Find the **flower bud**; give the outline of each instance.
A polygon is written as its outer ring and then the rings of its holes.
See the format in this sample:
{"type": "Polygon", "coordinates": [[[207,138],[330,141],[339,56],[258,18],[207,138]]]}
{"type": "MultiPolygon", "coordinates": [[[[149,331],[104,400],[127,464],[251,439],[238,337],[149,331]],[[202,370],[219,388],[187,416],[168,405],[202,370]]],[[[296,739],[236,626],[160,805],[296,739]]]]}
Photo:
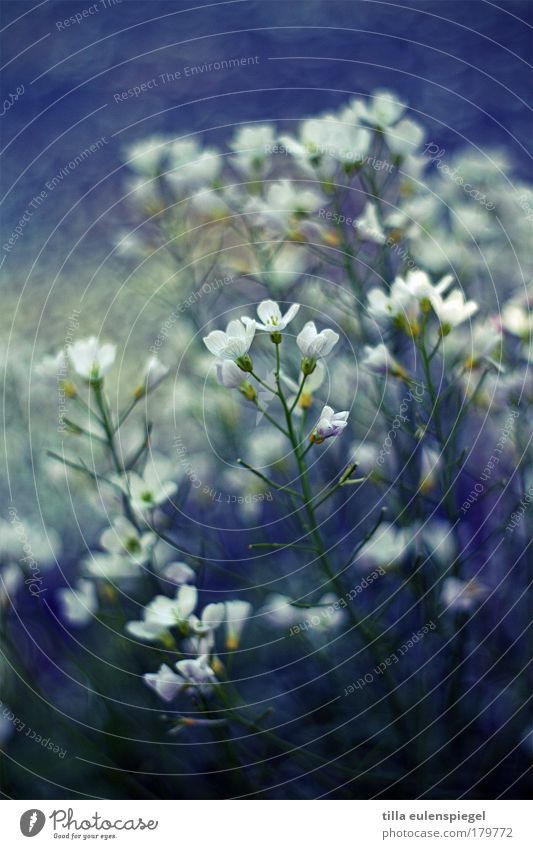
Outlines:
{"type": "Polygon", "coordinates": [[[239,390],[248,401],[254,402],[257,397],[257,393],[255,389],[248,381],[244,381],[239,387],[239,390]]]}
{"type": "Polygon", "coordinates": [[[253,363],[252,359],[249,354],[244,354],[239,356],[235,361],[239,368],[243,371],[249,373],[253,371],[253,363]]]}
{"type": "Polygon", "coordinates": [[[301,369],[303,374],[307,376],[311,375],[314,371],[316,367],[317,362],[315,359],[308,357],[303,357],[301,361],[301,369]]]}

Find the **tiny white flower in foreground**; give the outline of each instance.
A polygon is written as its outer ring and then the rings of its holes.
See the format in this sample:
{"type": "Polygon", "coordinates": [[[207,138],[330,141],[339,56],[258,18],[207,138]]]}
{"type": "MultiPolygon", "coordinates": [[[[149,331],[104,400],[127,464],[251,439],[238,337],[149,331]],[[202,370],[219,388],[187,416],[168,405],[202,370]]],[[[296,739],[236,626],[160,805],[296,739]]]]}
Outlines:
{"type": "Polygon", "coordinates": [[[208,604],[203,610],[200,618],[194,615],[189,616],[189,626],[195,635],[204,636],[211,631],[216,630],[224,620],[225,612],[224,602],[208,604]]]}
{"type": "Polygon", "coordinates": [[[144,369],[143,381],[134,391],[135,396],[139,397],[152,391],[164,380],[169,373],[170,369],[160,361],[157,356],[151,356],[147,362],[144,369]]]}
{"type": "Polygon", "coordinates": [[[362,214],[354,221],[354,226],[362,238],[382,244],[386,241],[386,235],[379,221],[376,205],[372,202],[368,201],[362,214]]]}
{"type": "Polygon", "coordinates": [[[212,354],[222,360],[231,360],[236,361],[238,365],[243,366],[243,371],[251,371],[253,367],[248,352],[254,338],[256,329],[256,322],[250,319],[245,323],[237,319],[229,322],[225,331],[216,330],[211,332],[203,340],[204,344],[212,354]]]}
{"type": "Polygon", "coordinates": [[[142,514],[149,510],[153,509],[168,500],[177,491],[177,483],[170,481],[161,481],[156,472],[152,467],[148,467],[145,471],[142,477],[136,472],[129,472],[127,479],[127,485],[122,481],[122,487],[129,496],[132,509],[136,512],[142,514]]]}
{"type": "Polygon", "coordinates": [[[112,526],[106,529],[102,534],[100,538],[100,545],[110,553],[125,556],[130,556],[138,562],[143,563],[148,559],[155,541],[155,537],[152,533],[148,532],[140,534],[132,523],[124,517],[120,516],[113,520],[112,526]]]}
{"type": "Polygon", "coordinates": [[[466,301],[463,292],[458,289],[454,289],[444,300],[438,292],[434,291],[430,297],[431,304],[441,324],[441,333],[444,337],[455,327],[475,314],[478,309],[478,304],[473,301],[466,301]]]}
{"type": "Polygon", "coordinates": [[[177,627],[182,628],[186,626],[197,602],[197,590],[195,586],[184,585],[179,588],[174,599],[159,594],[144,608],[142,621],[131,621],[126,624],[126,631],[135,637],[148,641],[156,641],[162,637],[169,628],[177,627]]]}
{"type": "Polygon", "coordinates": [[[297,345],[304,358],[315,360],[328,356],[340,338],[338,333],[328,328],[318,332],[314,321],[308,321],[297,337],[297,345]]]}
{"type": "Polygon", "coordinates": [[[408,374],[388,350],[383,342],[375,346],[365,346],[363,350],[364,356],[361,365],[373,374],[380,375],[386,375],[390,373],[392,376],[405,379],[408,374]]]}
{"type": "Polygon", "coordinates": [[[226,648],[229,650],[235,650],[238,648],[242,631],[252,611],[252,606],[249,602],[242,600],[227,601],[225,606],[226,610],[226,648]]]}
{"type": "Polygon", "coordinates": [[[84,340],[77,341],[67,348],[67,355],[74,369],[80,376],[89,381],[98,381],[104,377],[113,365],[116,354],[116,345],[109,343],[100,344],[99,340],[94,336],[84,340]]]}
{"type": "Polygon", "coordinates": [[[331,407],[326,405],[323,408],[318,422],[310,435],[310,441],[319,444],[328,438],[335,437],[347,426],[347,421],[349,414],[348,410],[336,413],[331,407]]]}
{"type": "Polygon", "coordinates": [[[185,681],[185,686],[191,689],[193,696],[195,692],[207,697],[212,691],[212,684],[217,683],[217,679],[215,674],[209,665],[207,656],[203,655],[195,659],[185,659],[181,660],[176,663],[176,668],[185,681]]]}
{"type": "Polygon", "coordinates": [[[162,664],[157,673],[146,673],[143,677],[146,684],[155,691],[157,695],[165,701],[169,702],[173,700],[184,686],[185,682],[183,678],[177,674],[165,664],[162,664]]]}
{"type": "MultiPolygon", "coordinates": [[[[296,315],[300,307],[299,304],[293,303],[283,317],[279,306],[275,301],[267,300],[260,303],[257,309],[258,316],[262,323],[256,323],[256,329],[272,333],[278,333],[285,329],[290,322],[296,315]]],[[[243,317],[243,322],[247,323],[251,319],[243,317]]]]}
{"type": "Polygon", "coordinates": [[[96,590],[94,583],[90,580],[84,579],[80,579],[77,583],[75,589],[66,587],[60,588],[56,593],[58,602],[60,606],[60,616],[71,625],[77,627],[82,627],[91,623],[98,608],[98,602],[96,590]]]}
{"type": "Polygon", "coordinates": [[[466,582],[454,577],[449,577],[444,581],[442,589],[441,600],[447,611],[467,612],[471,609],[488,594],[488,588],[482,584],[473,579],[466,582]]]}
{"type": "Polygon", "coordinates": [[[163,568],[162,573],[168,580],[177,585],[192,583],[195,581],[196,575],[193,569],[187,564],[183,562],[173,562],[168,564],[163,568]]]}
{"type": "Polygon", "coordinates": [[[221,360],[217,362],[215,367],[217,382],[221,385],[227,388],[239,388],[243,382],[244,376],[242,371],[233,360],[221,360]]]}

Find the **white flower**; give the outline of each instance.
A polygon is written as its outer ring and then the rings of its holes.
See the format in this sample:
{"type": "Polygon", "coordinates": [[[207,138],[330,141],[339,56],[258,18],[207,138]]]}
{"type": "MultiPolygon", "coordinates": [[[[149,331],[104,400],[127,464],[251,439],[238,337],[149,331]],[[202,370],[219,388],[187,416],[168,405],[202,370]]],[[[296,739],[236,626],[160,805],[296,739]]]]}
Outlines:
{"type": "Polygon", "coordinates": [[[56,381],[59,378],[65,378],[67,373],[68,363],[65,351],[62,349],[57,354],[45,356],[37,366],[35,370],[36,376],[43,380],[52,380],[56,381]]]}
{"type": "Polygon", "coordinates": [[[364,356],[361,365],[373,374],[380,375],[386,375],[389,373],[393,376],[401,378],[405,378],[407,375],[404,369],[391,354],[383,342],[373,347],[366,345],[363,350],[364,356]]]}
{"type": "Polygon", "coordinates": [[[237,319],[229,322],[225,332],[218,330],[213,331],[207,335],[203,340],[204,344],[213,355],[223,360],[229,359],[234,361],[246,355],[251,345],[255,335],[256,325],[255,321],[250,319],[246,324],[237,319]]]}
{"type": "Polygon", "coordinates": [[[478,311],[478,304],[473,301],[465,301],[463,292],[458,289],[454,289],[444,300],[439,293],[434,290],[430,297],[431,304],[441,324],[441,333],[444,337],[455,327],[469,318],[478,311]]]}
{"type": "Polygon", "coordinates": [[[354,442],[350,447],[349,451],[350,463],[357,463],[357,474],[364,476],[370,476],[375,469],[380,452],[378,446],[372,443],[364,442],[354,442]]]}
{"type": "Polygon", "coordinates": [[[370,562],[385,569],[394,566],[403,557],[410,545],[412,534],[408,529],[397,527],[390,523],[383,522],[374,535],[362,546],[357,557],[357,561],[370,562]]]}
{"type": "Polygon", "coordinates": [[[226,648],[229,650],[235,650],[238,648],[242,631],[252,611],[252,606],[249,602],[242,600],[232,600],[225,603],[226,613],[226,648]]]}
{"type": "Polygon", "coordinates": [[[442,457],[439,451],[428,447],[424,447],[421,452],[420,471],[419,488],[422,493],[427,493],[431,491],[435,488],[437,481],[437,476],[442,463],[442,457]]]}
{"type": "Polygon", "coordinates": [[[142,476],[135,472],[128,473],[127,480],[127,484],[122,481],[121,486],[129,497],[131,506],[133,510],[141,515],[147,511],[153,509],[168,500],[177,491],[177,483],[170,481],[161,481],[156,471],[152,466],[148,466],[142,476]]]}
{"type": "Polygon", "coordinates": [[[126,624],[126,630],[135,637],[148,641],[155,641],[161,638],[169,628],[186,626],[190,616],[196,606],[197,600],[197,590],[195,586],[184,585],[179,588],[174,599],[159,594],[144,608],[142,621],[131,621],[126,624]]]}
{"type": "Polygon", "coordinates": [[[116,346],[110,343],[100,344],[97,338],[93,336],[85,340],[79,340],[67,348],[68,357],[76,372],[81,376],[87,380],[96,381],[100,380],[110,369],[114,362],[116,354],[116,346]]]}
{"type": "Polygon", "coordinates": [[[195,659],[185,659],[181,660],[176,663],[176,668],[184,680],[186,688],[191,688],[192,694],[198,693],[204,696],[209,696],[212,691],[212,684],[217,683],[216,675],[209,665],[207,656],[203,655],[195,659]]]}
{"type": "Polygon", "coordinates": [[[309,216],[323,204],[323,197],[311,189],[306,189],[300,184],[285,180],[269,185],[266,195],[266,203],[268,208],[280,216],[287,226],[291,220],[309,216]]]}
{"type": "Polygon", "coordinates": [[[157,356],[151,356],[147,362],[144,369],[142,383],[134,390],[134,394],[139,397],[152,391],[162,382],[169,373],[170,369],[160,361],[157,356]]]}
{"type": "Polygon", "coordinates": [[[157,673],[146,673],[143,677],[146,684],[155,691],[158,696],[167,702],[172,701],[184,686],[185,682],[181,676],[177,674],[165,664],[162,664],[157,673]]]}
{"type": "Polygon", "coordinates": [[[467,612],[471,609],[488,594],[488,588],[482,584],[473,579],[466,582],[460,579],[453,577],[449,577],[444,581],[442,589],[441,600],[447,611],[467,612]]]}
{"type": "Polygon", "coordinates": [[[168,564],[163,568],[162,573],[168,580],[177,585],[180,585],[194,582],[196,575],[193,569],[187,564],[183,562],[173,562],[168,564]]]}
{"type": "Polygon", "coordinates": [[[140,574],[139,564],[130,557],[121,556],[116,554],[93,552],[90,556],[84,559],[83,563],[85,572],[92,577],[112,582],[123,580],[128,580],[134,578],[138,578],[140,574]]]}
{"type": "MultiPolygon", "coordinates": [[[[418,269],[408,271],[403,281],[405,286],[409,292],[421,302],[425,302],[430,300],[431,295],[435,292],[441,296],[449,287],[455,278],[450,274],[445,275],[435,284],[432,283],[428,275],[423,271],[418,269]]],[[[399,276],[396,281],[403,280],[399,276]]]]}
{"type": "Polygon", "coordinates": [[[410,155],[415,153],[423,141],[425,136],[425,132],[421,125],[410,119],[406,118],[397,123],[394,127],[388,127],[384,132],[388,147],[395,154],[402,157],[410,155]]]}
{"type": "Polygon", "coordinates": [[[446,275],[434,287],[425,271],[409,271],[405,278],[396,277],[388,294],[377,288],[370,290],[368,294],[368,312],[380,323],[384,320],[393,320],[409,332],[415,335],[419,332],[418,318],[422,307],[426,310],[431,301],[431,297],[435,294],[440,296],[453,281],[452,275],[446,275]]]}
{"type": "Polygon", "coordinates": [[[362,214],[354,221],[354,226],[362,238],[382,244],[386,241],[386,235],[379,220],[376,204],[371,201],[367,201],[366,205],[362,214]]]}
{"type": "Polygon", "coordinates": [[[513,303],[509,303],[504,308],[502,314],[501,322],[505,330],[514,335],[526,340],[533,334],[533,312],[528,307],[513,303]]]}
{"type": "Polygon", "coordinates": [[[221,360],[216,363],[215,369],[216,371],[216,377],[219,384],[227,388],[237,388],[242,385],[244,378],[243,372],[233,360],[221,360]]]}
{"type": "Polygon", "coordinates": [[[129,520],[124,517],[120,516],[113,520],[112,526],[106,529],[102,534],[100,538],[100,545],[109,552],[113,554],[124,556],[130,556],[139,563],[144,563],[149,557],[155,541],[154,535],[148,532],[141,534],[129,520]]]}
{"type": "Polygon", "coordinates": [[[257,176],[261,171],[274,142],[274,127],[269,124],[256,124],[249,126],[242,126],[228,145],[237,155],[231,159],[232,164],[236,166],[238,170],[247,175],[257,176]]]}
{"type": "Polygon", "coordinates": [[[297,336],[297,344],[303,356],[310,359],[315,360],[325,357],[330,354],[340,337],[336,332],[328,328],[323,330],[319,333],[314,322],[310,321],[305,324],[301,332],[297,336]]]}
{"type": "Polygon", "coordinates": [[[324,204],[323,198],[311,190],[302,189],[300,185],[294,184],[287,180],[270,185],[265,199],[255,196],[249,199],[244,209],[244,214],[260,227],[267,229],[275,235],[283,236],[289,233],[302,235],[301,225],[317,209],[324,204]]]}
{"type": "Polygon", "coordinates": [[[9,605],[13,605],[15,594],[23,582],[23,574],[18,565],[12,564],[8,564],[0,570],[0,609],[9,605]]]}
{"type": "Polygon", "coordinates": [[[171,169],[165,175],[166,179],[175,191],[180,192],[190,191],[214,182],[222,169],[222,160],[217,150],[213,148],[201,149],[195,141],[187,140],[181,140],[173,143],[169,148],[169,164],[171,169]]]}
{"type": "Polygon", "coordinates": [[[388,295],[376,287],[368,292],[368,311],[380,324],[385,320],[393,320],[399,325],[415,335],[419,332],[418,319],[420,312],[420,305],[418,300],[409,290],[404,281],[398,278],[392,285],[388,295]]]}
{"type": "Polygon", "coordinates": [[[428,523],[424,523],[420,531],[420,536],[431,557],[438,560],[441,564],[445,564],[449,565],[455,558],[457,551],[457,547],[454,538],[454,532],[452,526],[446,521],[439,519],[434,519],[428,523]]]}
{"type": "Polygon", "coordinates": [[[335,413],[331,407],[326,405],[321,412],[319,420],[311,434],[310,440],[318,445],[328,438],[335,437],[347,426],[347,419],[350,412],[346,411],[335,413]]]}
{"type": "Polygon", "coordinates": [[[145,176],[156,176],[161,168],[161,164],[166,154],[168,141],[164,136],[155,136],[136,142],[126,148],[127,163],[132,169],[145,176]]]}
{"type": "Polygon", "coordinates": [[[71,625],[77,627],[82,627],[91,623],[98,608],[98,602],[96,590],[93,580],[81,579],[77,583],[75,589],[65,587],[58,590],[56,594],[58,602],[60,606],[60,614],[63,619],[71,625]]]}
{"type": "Polygon", "coordinates": [[[196,615],[189,616],[189,626],[193,633],[199,636],[204,636],[210,632],[216,630],[220,625],[224,619],[225,611],[224,602],[209,604],[203,609],[200,620],[196,615]]]}
{"type": "Polygon", "coordinates": [[[289,627],[297,622],[301,619],[301,611],[292,605],[290,597],[280,594],[272,594],[266,600],[265,605],[261,611],[270,623],[276,626],[283,627],[289,627]]]}
{"type": "Polygon", "coordinates": [[[405,110],[405,105],[398,100],[395,94],[387,90],[380,89],[374,91],[369,102],[356,101],[355,106],[360,117],[367,121],[370,124],[379,128],[389,127],[397,122],[405,110]]]}
{"type": "MultiPolygon", "coordinates": [[[[256,329],[272,333],[278,333],[285,329],[290,322],[296,315],[301,305],[294,303],[291,305],[283,317],[281,310],[278,304],[271,300],[267,300],[260,303],[257,309],[258,316],[262,323],[256,323],[256,329]]],[[[252,320],[243,316],[242,321],[246,323],[252,320]]]]}
{"type": "Polygon", "coordinates": [[[335,627],[342,623],[346,615],[342,607],[347,606],[345,600],[340,600],[344,603],[339,604],[339,598],[333,593],[327,593],[318,600],[317,606],[304,610],[302,610],[300,620],[306,623],[310,623],[312,627],[322,631],[335,627]]]}

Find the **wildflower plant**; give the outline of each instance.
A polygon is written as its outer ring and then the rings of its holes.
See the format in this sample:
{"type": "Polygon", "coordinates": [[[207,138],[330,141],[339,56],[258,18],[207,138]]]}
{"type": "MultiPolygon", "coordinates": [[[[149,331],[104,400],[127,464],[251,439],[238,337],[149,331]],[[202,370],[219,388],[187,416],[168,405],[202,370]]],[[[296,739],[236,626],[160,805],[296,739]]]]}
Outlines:
{"type": "MultiPolygon", "coordinates": [[[[211,741],[234,772],[230,793],[270,792],[276,778],[265,764],[279,758],[282,782],[295,782],[291,767],[311,776],[312,793],[414,791],[434,779],[447,794],[457,732],[475,718],[461,697],[470,684],[468,650],[487,636],[487,612],[497,607],[503,579],[493,546],[496,539],[518,564],[532,524],[524,508],[504,543],[504,534],[531,480],[531,443],[525,419],[533,394],[530,374],[531,292],[523,293],[517,268],[500,264],[505,240],[488,208],[477,209],[433,170],[424,150],[426,131],[392,92],[379,90],[284,132],[271,123],[240,127],[223,151],[193,140],[159,137],[133,143],[127,151],[129,203],[143,221],[135,233],[120,237],[122,257],[136,255],[162,284],[160,306],[181,297],[176,319],[127,388],[113,384],[120,340],[80,339],[40,363],[40,380],[61,365],[70,408],[64,420],[68,443],[49,455],[96,491],[102,523],[94,543],[75,566],[73,580],[57,591],[59,618],[73,628],[112,627],[128,670],[157,720],[162,740],[211,741]],[[469,253],[465,228],[453,218],[457,206],[487,227],[505,302],[491,302],[482,263],[469,253]],[[301,727],[299,716],[318,716],[319,734],[301,727]],[[127,431],[136,415],[142,430],[127,431]]],[[[508,224],[512,218],[488,163],[458,159],[490,187],[508,224]]],[[[516,254],[527,265],[522,227],[518,227],[516,254]]],[[[489,673],[485,703],[498,685],[489,673]]],[[[6,584],[15,586],[17,575],[5,571],[6,584]]]]}

